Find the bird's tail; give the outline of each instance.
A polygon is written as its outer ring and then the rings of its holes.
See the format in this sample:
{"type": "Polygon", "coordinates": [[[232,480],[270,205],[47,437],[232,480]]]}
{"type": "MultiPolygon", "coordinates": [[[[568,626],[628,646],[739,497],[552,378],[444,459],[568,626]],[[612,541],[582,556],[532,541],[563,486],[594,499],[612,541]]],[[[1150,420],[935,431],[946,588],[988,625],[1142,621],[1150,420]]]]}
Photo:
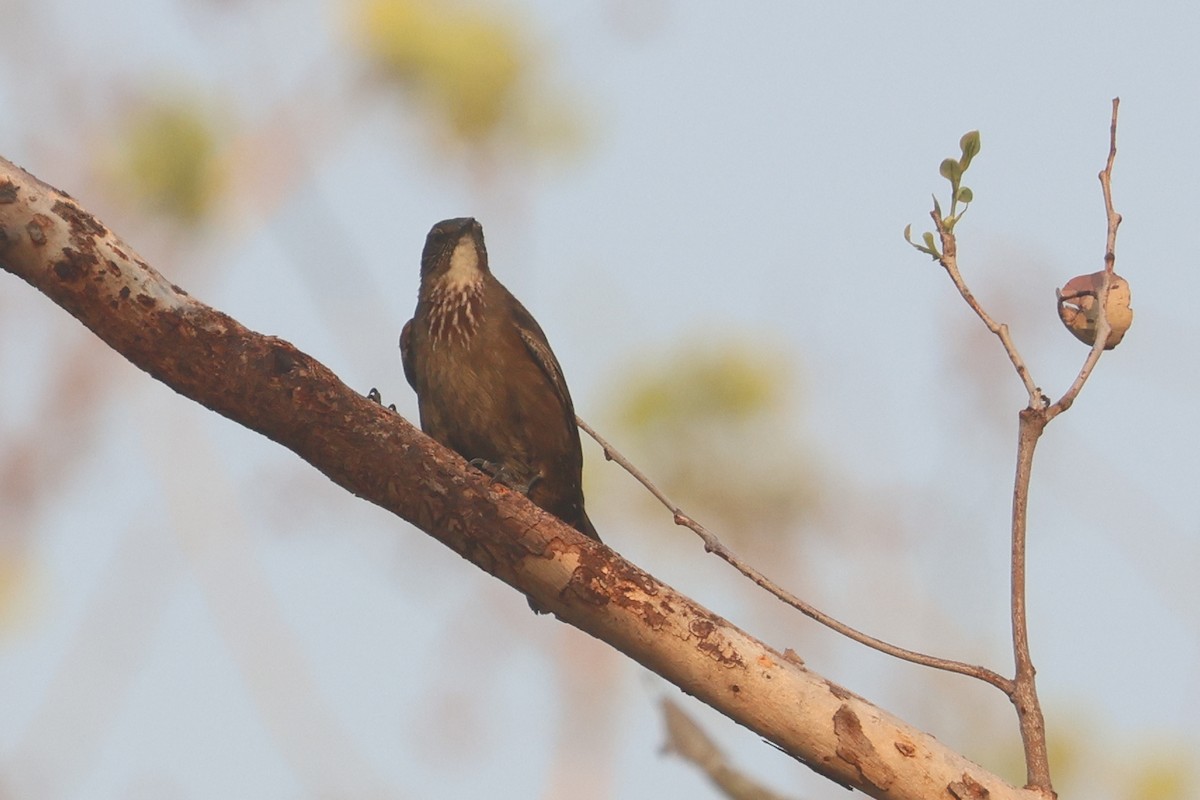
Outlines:
{"type": "Polygon", "coordinates": [[[577,530],[585,535],[598,541],[602,541],[590,520],[585,510],[581,508],[579,515],[573,526],[577,530]]]}

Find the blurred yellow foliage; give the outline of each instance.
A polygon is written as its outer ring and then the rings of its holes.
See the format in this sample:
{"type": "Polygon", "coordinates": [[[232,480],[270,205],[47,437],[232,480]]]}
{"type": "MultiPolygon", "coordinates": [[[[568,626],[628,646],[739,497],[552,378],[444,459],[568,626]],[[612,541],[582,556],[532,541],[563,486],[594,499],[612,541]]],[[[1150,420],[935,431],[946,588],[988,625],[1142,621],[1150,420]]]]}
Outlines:
{"type": "Polygon", "coordinates": [[[686,353],[657,373],[658,378],[644,382],[628,397],[623,412],[623,421],[636,429],[690,419],[709,418],[713,421],[752,418],[781,402],[781,385],[779,365],[766,365],[758,353],[734,348],[720,352],[686,353]]]}
{"type": "Polygon", "coordinates": [[[514,29],[502,20],[447,5],[416,0],[365,0],[360,9],[357,27],[364,53],[380,75],[416,92],[440,108],[457,134],[468,141],[488,137],[512,109],[513,99],[524,74],[520,40],[514,29]]]}
{"type": "MultiPolygon", "coordinates": [[[[1133,742],[1119,740],[1112,731],[1103,729],[1087,714],[1056,709],[1049,716],[1054,719],[1049,728],[1049,755],[1055,787],[1061,797],[1089,796],[1127,800],[1194,800],[1200,796],[1200,777],[1195,756],[1187,747],[1151,734],[1133,742]],[[1103,787],[1103,793],[1096,793],[1095,787],[1103,787]]],[[[1009,740],[996,757],[1000,763],[999,772],[1016,786],[1025,780],[1024,757],[1018,742],[1009,740]]]]}
{"type": "Polygon", "coordinates": [[[748,344],[725,344],[717,350],[691,346],[645,368],[622,388],[618,410],[621,427],[633,444],[629,454],[661,487],[691,511],[718,516],[730,526],[730,540],[746,532],[791,529],[814,493],[813,476],[799,432],[802,428],[792,390],[791,358],[770,348],[748,344]]]}
{"type": "Polygon", "coordinates": [[[28,610],[25,606],[28,596],[31,564],[23,557],[11,555],[0,556],[0,632],[15,626],[21,621],[28,610]]]}
{"type": "Polygon", "coordinates": [[[139,204],[155,212],[188,224],[196,224],[206,215],[223,184],[222,172],[218,164],[216,134],[211,120],[199,105],[177,100],[150,103],[131,115],[118,147],[119,153],[114,178],[139,204]]]}
{"type": "Polygon", "coordinates": [[[1132,800],[1189,800],[1199,796],[1200,784],[1197,779],[1194,757],[1180,749],[1168,746],[1138,761],[1127,796],[1132,800]]]}

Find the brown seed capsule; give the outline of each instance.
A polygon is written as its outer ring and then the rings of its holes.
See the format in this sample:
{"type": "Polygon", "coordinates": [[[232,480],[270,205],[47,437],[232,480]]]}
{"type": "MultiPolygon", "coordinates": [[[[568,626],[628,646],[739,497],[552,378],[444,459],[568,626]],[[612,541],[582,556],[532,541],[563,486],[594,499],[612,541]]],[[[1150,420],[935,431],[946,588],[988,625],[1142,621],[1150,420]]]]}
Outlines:
{"type": "MultiPolygon", "coordinates": [[[[1057,294],[1059,316],[1066,327],[1076,338],[1090,346],[1095,343],[1099,313],[1098,298],[1105,272],[1101,271],[1072,278],[1057,294]]],[[[1131,298],[1130,288],[1127,281],[1114,273],[1111,278],[1107,300],[1106,316],[1111,329],[1105,345],[1105,350],[1111,350],[1119,344],[1132,322],[1133,312],[1130,306],[1131,298]]]]}

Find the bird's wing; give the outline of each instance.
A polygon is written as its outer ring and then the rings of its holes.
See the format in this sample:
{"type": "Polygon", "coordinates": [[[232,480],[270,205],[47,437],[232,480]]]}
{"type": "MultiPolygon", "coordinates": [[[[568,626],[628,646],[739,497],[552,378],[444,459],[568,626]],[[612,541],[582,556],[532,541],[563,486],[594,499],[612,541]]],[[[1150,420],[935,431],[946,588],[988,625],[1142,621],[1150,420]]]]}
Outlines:
{"type": "Polygon", "coordinates": [[[529,312],[514,299],[513,318],[519,336],[535,362],[550,382],[559,398],[570,422],[574,424],[574,413],[573,404],[561,368],[540,327],[529,312]]]}
{"type": "Polygon", "coordinates": [[[403,368],[407,381],[414,390],[416,389],[415,368],[413,361],[413,356],[411,350],[411,339],[413,320],[409,320],[403,327],[399,341],[400,351],[403,368]]]}

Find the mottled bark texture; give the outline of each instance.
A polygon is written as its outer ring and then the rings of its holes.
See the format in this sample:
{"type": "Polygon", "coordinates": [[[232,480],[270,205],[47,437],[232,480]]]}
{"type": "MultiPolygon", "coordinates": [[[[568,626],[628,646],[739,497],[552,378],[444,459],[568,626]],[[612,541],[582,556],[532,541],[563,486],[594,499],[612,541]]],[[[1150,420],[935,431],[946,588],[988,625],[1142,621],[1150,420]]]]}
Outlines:
{"type": "Polygon", "coordinates": [[[0,267],[18,276],[68,311],[129,361],[185,396],[289,448],[341,486],[415,524],[476,565],[531,596],[563,620],[608,643],[833,780],[877,798],[916,800],[963,797],[1032,798],[1034,794],[1012,787],[924,734],[781,655],[509,490],[495,484],[401,418],[346,386],[327,368],[282,339],[253,332],[170,283],[71,198],[0,158],[0,267]]]}

